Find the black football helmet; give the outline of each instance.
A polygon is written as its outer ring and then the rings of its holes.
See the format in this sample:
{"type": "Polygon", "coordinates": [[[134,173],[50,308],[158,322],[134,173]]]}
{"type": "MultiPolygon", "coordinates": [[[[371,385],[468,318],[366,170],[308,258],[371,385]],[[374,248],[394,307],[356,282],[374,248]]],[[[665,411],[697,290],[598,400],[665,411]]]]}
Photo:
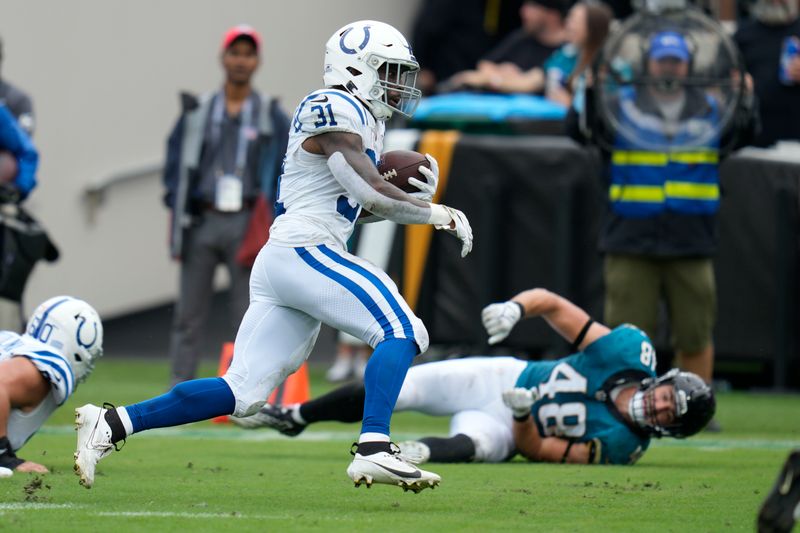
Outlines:
{"type": "Polygon", "coordinates": [[[635,410],[642,414],[638,417],[642,420],[643,429],[657,437],[667,436],[677,438],[685,438],[700,432],[714,416],[716,405],[712,389],[700,377],[692,373],[673,369],[660,377],[643,380],[639,392],[634,396],[639,400],[635,410]],[[668,426],[662,426],[652,423],[650,418],[647,414],[655,403],[655,389],[660,385],[670,384],[674,387],[675,407],[675,420],[668,426]]]}

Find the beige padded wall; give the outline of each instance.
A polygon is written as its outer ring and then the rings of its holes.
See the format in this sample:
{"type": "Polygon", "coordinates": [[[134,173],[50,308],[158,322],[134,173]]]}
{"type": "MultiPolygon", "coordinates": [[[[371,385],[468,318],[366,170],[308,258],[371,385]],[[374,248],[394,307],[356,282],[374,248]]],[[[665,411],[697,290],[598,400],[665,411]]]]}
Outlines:
{"type": "Polygon", "coordinates": [[[38,126],[34,139],[41,152],[40,183],[27,205],[43,223],[62,249],[63,258],[53,266],[41,263],[32,276],[26,294],[26,311],[30,311],[37,302],[56,293],[67,293],[86,298],[107,318],[174,299],[178,272],[167,256],[167,211],[162,207],[160,178],[154,176],[112,187],[91,221],[82,195],[85,188],[118,172],[162,162],[166,136],[177,115],[179,90],[205,91],[217,87],[222,82],[218,59],[221,36],[227,27],[244,21],[255,26],[265,38],[262,65],[255,80],[258,87],[279,96],[290,114],[301,97],[321,85],[323,43],[339,27],[351,21],[370,18],[388,22],[407,33],[419,1],[311,0],[280,1],[270,0],[136,0],[1,0],[0,33],[4,41],[3,77],[27,90],[34,98],[38,126]]]}

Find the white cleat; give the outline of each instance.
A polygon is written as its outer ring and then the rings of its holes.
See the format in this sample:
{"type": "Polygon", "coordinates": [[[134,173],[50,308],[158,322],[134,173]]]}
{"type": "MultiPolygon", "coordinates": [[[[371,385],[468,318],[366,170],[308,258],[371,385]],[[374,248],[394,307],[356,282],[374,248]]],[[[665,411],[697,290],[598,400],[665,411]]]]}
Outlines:
{"type": "Polygon", "coordinates": [[[400,456],[399,451],[388,452],[382,451],[368,455],[363,455],[356,452],[353,460],[346,472],[358,488],[363,482],[369,489],[373,483],[387,484],[399,486],[406,491],[411,490],[417,494],[426,488],[432,489],[440,484],[441,480],[440,476],[434,473],[421,470],[400,456]]]}
{"type": "Polygon", "coordinates": [[[13,476],[14,472],[10,469],[5,467],[0,467],[0,478],[10,477],[13,476]]]}
{"type": "Polygon", "coordinates": [[[91,404],[87,404],[75,410],[75,417],[77,436],[77,447],[74,456],[75,461],[74,468],[76,475],[80,476],[80,484],[91,489],[94,481],[96,464],[103,458],[110,454],[115,449],[111,441],[112,432],[110,427],[106,421],[104,415],[107,410],[91,404]]]}
{"type": "Polygon", "coordinates": [[[326,381],[333,383],[337,383],[345,381],[350,378],[353,373],[354,367],[353,361],[349,358],[337,358],[332,366],[328,370],[326,373],[326,381]]]}
{"type": "Polygon", "coordinates": [[[398,443],[401,457],[410,463],[417,465],[428,462],[430,458],[430,448],[425,443],[418,441],[406,441],[398,443]]]}

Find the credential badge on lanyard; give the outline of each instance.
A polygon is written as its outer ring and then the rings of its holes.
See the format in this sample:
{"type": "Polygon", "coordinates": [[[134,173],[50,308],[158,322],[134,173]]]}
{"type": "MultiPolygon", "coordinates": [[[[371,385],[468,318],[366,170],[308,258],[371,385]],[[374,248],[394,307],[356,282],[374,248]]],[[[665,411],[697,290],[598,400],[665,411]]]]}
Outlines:
{"type": "MultiPolygon", "coordinates": [[[[221,158],[217,158],[219,165],[216,173],[217,177],[215,192],[215,210],[226,212],[236,212],[242,210],[243,180],[250,132],[252,128],[252,100],[249,96],[240,110],[241,122],[238,135],[234,173],[226,173],[222,163],[221,158]]],[[[216,145],[221,142],[221,133],[224,109],[224,93],[220,92],[215,99],[214,107],[212,113],[212,139],[216,145]]]]}

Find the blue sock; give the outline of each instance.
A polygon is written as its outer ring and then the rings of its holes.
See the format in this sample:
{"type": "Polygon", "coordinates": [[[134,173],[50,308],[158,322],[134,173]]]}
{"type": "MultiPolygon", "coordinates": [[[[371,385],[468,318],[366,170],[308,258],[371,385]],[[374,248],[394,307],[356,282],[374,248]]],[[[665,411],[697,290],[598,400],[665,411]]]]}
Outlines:
{"type": "Polygon", "coordinates": [[[166,394],[135,404],[125,407],[131,421],[134,433],[149,429],[175,426],[208,419],[218,416],[232,414],[235,408],[235,398],[228,384],[221,378],[204,378],[179,383],[166,394]]]}
{"type": "Polygon", "coordinates": [[[417,343],[407,339],[392,339],[381,342],[375,349],[367,364],[364,377],[365,393],[364,413],[362,425],[362,433],[369,433],[374,432],[389,435],[391,416],[408,369],[418,351],[417,343]]]}

